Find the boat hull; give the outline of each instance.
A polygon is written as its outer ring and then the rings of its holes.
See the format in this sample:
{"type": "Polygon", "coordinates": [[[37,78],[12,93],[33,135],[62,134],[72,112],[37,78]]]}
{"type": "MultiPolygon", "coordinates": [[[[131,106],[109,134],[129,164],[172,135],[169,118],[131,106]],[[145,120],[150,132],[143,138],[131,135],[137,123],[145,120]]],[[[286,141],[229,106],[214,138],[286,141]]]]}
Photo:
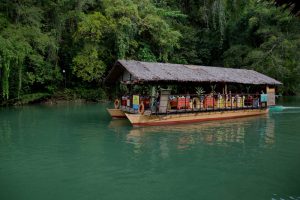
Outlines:
{"type": "Polygon", "coordinates": [[[124,112],[122,110],[118,109],[107,109],[108,112],[112,118],[126,118],[126,116],[124,112]]]}
{"type": "Polygon", "coordinates": [[[158,115],[152,115],[146,116],[148,115],[134,114],[125,114],[133,126],[149,126],[170,125],[175,124],[192,123],[204,121],[221,120],[237,118],[252,116],[267,114],[268,113],[268,109],[255,109],[251,110],[245,110],[223,111],[209,112],[187,113],[178,114],[158,115]]]}

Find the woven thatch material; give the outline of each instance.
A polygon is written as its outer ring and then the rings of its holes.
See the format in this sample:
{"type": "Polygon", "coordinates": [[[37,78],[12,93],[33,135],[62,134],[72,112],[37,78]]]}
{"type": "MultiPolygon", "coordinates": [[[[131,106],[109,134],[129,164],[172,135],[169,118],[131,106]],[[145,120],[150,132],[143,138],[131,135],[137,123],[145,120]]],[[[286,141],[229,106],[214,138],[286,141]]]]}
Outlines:
{"type": "Polygon", "coordinates": [[[280,82],[263,74],[257,72],[252,70],[240,69],[217,67],[204,66],[188,65],[176,64],[164,63],[144,62],[129,60],[118,60],[109,74],[106,79],[107,82],[112,82],[116,81],[123,71],[126,70],[137,80],[146,82],[161,81],[189,82],[224,82],[231,83],[254,84],[265,84],[272,85],[281,84],[280,82]]]}

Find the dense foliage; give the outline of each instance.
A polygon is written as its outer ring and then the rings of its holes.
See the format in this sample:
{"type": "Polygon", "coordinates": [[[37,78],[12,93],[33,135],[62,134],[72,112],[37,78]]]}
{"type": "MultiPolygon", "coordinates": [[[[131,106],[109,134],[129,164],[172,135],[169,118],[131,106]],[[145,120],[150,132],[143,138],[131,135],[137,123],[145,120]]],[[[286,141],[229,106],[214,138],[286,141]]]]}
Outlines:
{"type": "Polygon", "coordinates": [[[284,85],[280,91],[286,94],[294,94],[299,91],[300,71],[300,23],[299,18],[292,15],[288,10],[277,7],[270,1],[239,0],[91,0],[1,0],[0,5],[0,55],[1,101],[20,100],[28,94],[52,94],[67,87],[71,89],[78,88],[95,89],[101,87],[102,81],[114,62],[118,59],[134,59],[138,60],[211,65],[230,67],[254,69],[282,81],[284,85]]]}

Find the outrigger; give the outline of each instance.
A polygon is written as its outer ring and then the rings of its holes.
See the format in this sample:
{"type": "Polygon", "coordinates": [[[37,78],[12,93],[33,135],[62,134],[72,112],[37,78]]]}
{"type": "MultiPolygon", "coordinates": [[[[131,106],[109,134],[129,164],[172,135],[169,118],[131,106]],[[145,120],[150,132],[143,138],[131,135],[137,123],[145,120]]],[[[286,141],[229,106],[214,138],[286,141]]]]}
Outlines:
{"type": "Polygon", "coordinates": [[[275,88],[282,83],[265,75],[252,70],[217,67],[177,64],[144,62],[129,60],[118,60],[106,78],[106,83],[115,83],[119,91],[120,97],[115,100],[115,109],[108,109],[108,111],[113,118],[127,117],[133,126],[147,126],[184,123],[190,123],[202,121],[230,119],[235,118],[267,114],[268,112],[268,107],[275,105],[275,88]]]}
{"type": "Polygon", "coordinates": [[[126,116],[124,112],[124,110],[123,112],[120,108],[120,100],[118,99],[116,99],[114,103],[114,107],[116,108],[112,109],[108,109],[107,107],[107,110],[113,119],[124,118],[126,118],[126,116]]]}

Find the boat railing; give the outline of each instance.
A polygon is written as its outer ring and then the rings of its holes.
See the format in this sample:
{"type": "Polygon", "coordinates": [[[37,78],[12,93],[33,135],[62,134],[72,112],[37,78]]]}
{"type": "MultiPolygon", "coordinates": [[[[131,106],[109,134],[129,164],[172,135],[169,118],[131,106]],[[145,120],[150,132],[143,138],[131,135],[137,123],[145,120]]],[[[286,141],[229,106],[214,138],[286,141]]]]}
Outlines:
{"type": "MultiPolygon", "coordinates": [[[[147,114],[171,114],[176,113],[199,112],[228,111],[229,110],[264,109],[267,108],[267,103],[262,101],[260,94],[232,93],[227,94],[213,93],[208,94],[173,94],[168,96],[168,102],[160,102],[160,97],[148,96],[140,96],[140,104],[143,104],[144,109],[147,114]]],[[[127,96],[127,98],[122,98],[121,109],[126,112],[133,113],[139,113],[140,109],[139,105],[133,106],[132,96],[127,96]]]]}

